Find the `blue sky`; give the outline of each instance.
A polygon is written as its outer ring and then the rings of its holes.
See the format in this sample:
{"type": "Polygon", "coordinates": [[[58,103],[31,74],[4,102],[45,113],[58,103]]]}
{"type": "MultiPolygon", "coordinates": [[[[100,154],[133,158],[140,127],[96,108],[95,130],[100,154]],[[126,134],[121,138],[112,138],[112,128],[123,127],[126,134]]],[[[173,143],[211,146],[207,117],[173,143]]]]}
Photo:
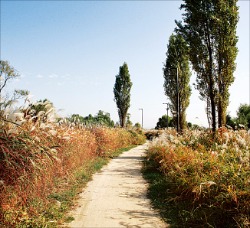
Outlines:
{"type": "MultiPolygon", "coordinates": [[[[1,0],[1,47],[0,58],[9,61],[11,65],[15,67],[21,75],[20,79],[12,82],[8,87],[9,92],[14,88],[29,90],[33,96],[33,101],[46,98],[52,101],[57,109],[63,109],[60,113],[65,116],[76,113],[85,116],[89,114],[95,114],[100,110],[110,113],[113,120],[118,121],[117,109],[114,100],[113,89],[115,78],[119,71],[119,67],[125,62],[127,62],[133,84],[131,95],[131,106],[129,110],[133,124],[141,121],[141,113],[138,108],[144,108],[144,127],[149,128],[155,127],[158,118],[166,113],[166,107],[162,103],[167,101],[163,87],[164,80],[162,70],[169,37],[175,28],[174,19],[180,20],[182,12],[178,9],[182,1],[5,1],[1,0]]],[[[241,103],[249,103],[249,1],[239,1],[240,11],[240,19],[237,32],[239,37],[238,48],[237,67],[234,84],[230,88],[231,95],[228,110],[232,116],[236,116],[236,111],[241,103]]],[[[200,101],[198,92],[193,87],[190,105],[187,111],[187,120],[199,124],[207,125],[204,102],[200,101]]],[[[192,84],[195,80],[195,75],[191,79],[192,84]]]]}

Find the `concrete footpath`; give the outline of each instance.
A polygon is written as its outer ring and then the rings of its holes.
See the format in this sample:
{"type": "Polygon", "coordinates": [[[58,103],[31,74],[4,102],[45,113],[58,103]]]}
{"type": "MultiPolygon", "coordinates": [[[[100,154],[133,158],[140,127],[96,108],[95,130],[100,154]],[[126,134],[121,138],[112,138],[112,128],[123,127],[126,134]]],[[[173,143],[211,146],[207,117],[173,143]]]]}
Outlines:
{"type": "Polygon", "coordinates": [[[144,144],[126,152],[114,159],[98,173],[93,176],[93,180],[89,182],[87,186],[80,195],[80,199],[78,200],[76,209],[69,214],[76,219],[66,226],[77,228],[78,227],[106,227],[110,228],[115,227],[134,227],[138,228],[143,227],[152,228],[150,227],[163,228],[168,226],[160,218],[157,212],[152,209],[149,199],[146,198],[147,188],[147,183],[143,178],[141,173],[142,161],[148,144],[144,144]]]}

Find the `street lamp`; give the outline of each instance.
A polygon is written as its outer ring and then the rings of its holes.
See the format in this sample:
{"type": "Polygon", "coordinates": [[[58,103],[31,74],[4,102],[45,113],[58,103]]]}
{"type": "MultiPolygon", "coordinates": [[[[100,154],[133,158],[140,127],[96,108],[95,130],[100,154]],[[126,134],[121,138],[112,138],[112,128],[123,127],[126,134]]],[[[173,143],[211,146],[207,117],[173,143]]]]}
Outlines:
{"type": "Polygon", "coordinates": [[[169,120],[168,116],[169,104],[170,103],[162,103],[167,105],[166,111],[167,109],[167,130],[168,128],[168,118],[169,120]]]}
{"type": "Polygon", "coordinates": [[[142,130],[143,128],[143,108],[138,109],[142,111],[142,130]]]}
{"type": "Polygon", "coordinates": [[[180,111],[179,96],[179,89],[178,74],[178,66],[176,69],[176,84],[177,98],[177,134],[179,131],[180,117],[180,111]]]}
{"type": "Polygon", "coordinates": [[[176,109],[177,113],[177,134],[179,131],[179,125],[180,121],[179,116],[180,112],[179,101],[179,89],[178,74],[178,67],[173,67],[169,69],[175,69],[176,71],[176,87],[177,99],[176,97],[177,101],[177,111],[176,109]]]}

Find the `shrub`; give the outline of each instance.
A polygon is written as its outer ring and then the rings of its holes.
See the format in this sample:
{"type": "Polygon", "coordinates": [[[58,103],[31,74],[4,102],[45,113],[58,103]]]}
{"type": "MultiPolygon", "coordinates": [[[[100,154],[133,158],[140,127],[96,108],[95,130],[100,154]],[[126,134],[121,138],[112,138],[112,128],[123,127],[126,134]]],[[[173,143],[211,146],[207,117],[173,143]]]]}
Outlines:
{"type": "Polygon", "coordinates": [[[187,201],[190,206],[187,211],[183,219],[180,211],[180,217],[185,225],[192,226],[199,224],[203,226],[211,225],[216,227],[221,226],[236,226],[245,227],[250,224],[250,181],[249,177],[250,171],[249,154],[250,138],[246,131],[233,132],[221,127],[217,132],[215,138],[209,132],[199,131],[187,131],[182,135],[178,137],[172,132],[166,132],[162,139],[153,142],[148,151],[148,159],[152,161],[172,184],[171,190],[176,194],[175,202],[187,201]]]}

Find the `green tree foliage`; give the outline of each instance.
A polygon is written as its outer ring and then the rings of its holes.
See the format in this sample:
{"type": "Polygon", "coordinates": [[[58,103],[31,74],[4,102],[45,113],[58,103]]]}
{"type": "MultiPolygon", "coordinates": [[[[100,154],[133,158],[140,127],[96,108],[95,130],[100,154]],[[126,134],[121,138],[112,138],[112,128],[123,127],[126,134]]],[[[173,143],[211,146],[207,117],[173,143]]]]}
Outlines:
{"type": "Polygon", "coordinates": [[[169,106],[172,114],[177,113],[178,108],[177,103],[177,79],[176,75],[178,69],[178,79],[179,107],[180,129],[186,128],[186,110],[189,104],[190,97],[191,93],[191,89],[189,84],[190,80],[191,73],[190,72],[189,65],[188,48],[186,43],[182,36],[178,34],[176,35],[172,34],[169,40],[168,49],[166,54],[167,56],[165,65],[163,69],[165,82],[164,83],[165,94],[169,97],[170,102],[169,106]]]}
{"type": "Polygon", "coordinates": [[[8,61],[6,61],[0,60],[0,97],[1,97],[3,89],[6,87],[8,81],[16,78],[20,76],[15,69],[11,66],[10,65],[8,61]]]}
{"type": "Polygon", "coordinates": [[[157,123],[155,129],[160,129],[168,127],[174,127],[174,119],[168,116],[168,117],[167,119],[167,115],[163,115],[163,116],[159,118],[157,123]]]}
{"type": "Polygon", "coordinates": [[[236,123],[236,121],[237,123],[236,118],[232,118],[228,113],[226,116],[226,122],[227,128],[229,126],[233,129],[235,129],[236,123]]]}
{"type": "Polygon", "coordinates": [[[215,39],[217,40],[216,51],[216,66],[218,86],[218,123],[219,127],[225,125],[226,121],[226,113],[229,102],[229,86],[234,82],[234,78],[233,74],[236,68],[235,60],[237,56],[238,50],[236,46],[238,39],[236,35],[236,30],[239,17],[238,14],[238,7],[236,6],[237,0],[220,0],[216,5],[216,22],[217,30],[215,30],[215,39]]]}
{"type": "Polygon", "coordinates": [[[29,91],[25,90],[16,90],[15,89],[13,98],[16,100],[21,98],[26,97],[29,95],[29,91]]]}
{"type": "Polygon", "coordinates": [[[137,123],[134,124],[134,128],[139,129],[143,128],[142,127],[141,124],[137,122],[137,123]]]}
{"type": "Polygon", "coordinates": [[[104,125],[110,127],[114,127],[114,122],[115,121],[111,120],[110,114],[106,112],[101,111],[100,109],[99,111],[95,117],[96,121],[97,122],[102,125],[104,125]]]}
{"type": "Polygon", "coordinates": [[[127,113],[126,124],[127,129],[128,128],[132,128],[133,123],[132,122],[130,119],[131,114],[129,113],[127,113]]]}
{"type": "MultiPolygon", "coordinates": [[[[0,60],[0,111],[10,106],[19,99],[27,97],[29,94],[30,93],[26,90],[15,90],[13,94],[13,97],[9,98],[6,92],[4,94],[4,91],[9,81],[17,78],[20,76],[18,72],[10,65],[8,61],[6,61],[0,60]]],[[[1,115],[3,114],[1,113],[0,113],[1,115]]]]}
{"type": "Polygon", "coordinates": [[[28,101],[29,91],[25,90],[15,90],[11,98],[10,99],[6,93],[5,97],[4,98],[3,96],[0,102],[0,111],[1,109],[3,110],[9,107],[9,108],[14,104],[18,102],[18,100],[23,99],[26,101],[24,102],[28,101]]]}
{"type": "Polygon", "coordinates": [[[88,118],[93,119],[93,116],[92,115],[88,115],[90,116],[83,118],[85,117],[78,115],[80,114],[72,114],[71,116],[67,118],[68,121],[72,123],[76,123],[74,124],[79,123],[85,123],[85,118],[88,118]]]}
{"type": "Polygon", "coordinates": [[[249,128],[250,128],[250,105],[245,104],[241,104],[239,108],[238,107],[237,116],[237,121],[236,119],[237,124],[241,124],[249,128]]]}
{"type": "Polygon", "coordinates": [[[76,114],[70,115],[72,116],[68,118],[68,121],[75,124],[79,124],[80,123],[88,126],[91,125],[99,125],[111,127],[114,127],[114,121],[110,119],[110,114],[105,112],[101,110],[99,110],[97,114],[94,116],[93,117],[90,113],[88,116],[84,117],[79,115],[80,114],[76,114]]]}
{"type": "Polygon", "coordinates": [[[116,77],[116,79],[115,84],[113,89],[114,95],[114,99],[116,103],[118,109],[118,113],[121,127],[125,127],[126,125],[126,123],[127,113],[130,106],[130,92],[132,85],[132,83],[130,79],[130,76],[127,64],[125,62],[119,69],[119,73],[116,77]]]}
{"type": "Polygon", "coordinates": [[[175,21],[178,27],[176,30],[178,33],[182,34],[189,46],[190,61],[192,62],[193,68],[197,74],[197,87],[203,100],[207,101],[208,111],[211,112],[212,122],[212,128],[215,132],[217,125],[217,112],[219,126],[225,125],[226,119],[226,111],[229,100],[229,87],[234,81],[233,73],[235,69],[235,60],[237,53],[237,49],[236,45],[238,40],[236,34],[236,28],[238,20],[238,7],[236,6],[237,0],[208,0],[204,1],[200,0],[185,0],[181,7],[185,12],[183,18],[184,23],[175,21]]]}
{"type": "Polygon", "coordinates": [[[29,105],[29,107],[25,110],[25,114],[26,116],[30,116],[33,120],[35,122],[39,121],[42,122],[52,122],[56,121],[56,111],[54,106],[52,102],[47,99],[43,99],[45,100],[40,100],[37,102],[29,105]]]}

